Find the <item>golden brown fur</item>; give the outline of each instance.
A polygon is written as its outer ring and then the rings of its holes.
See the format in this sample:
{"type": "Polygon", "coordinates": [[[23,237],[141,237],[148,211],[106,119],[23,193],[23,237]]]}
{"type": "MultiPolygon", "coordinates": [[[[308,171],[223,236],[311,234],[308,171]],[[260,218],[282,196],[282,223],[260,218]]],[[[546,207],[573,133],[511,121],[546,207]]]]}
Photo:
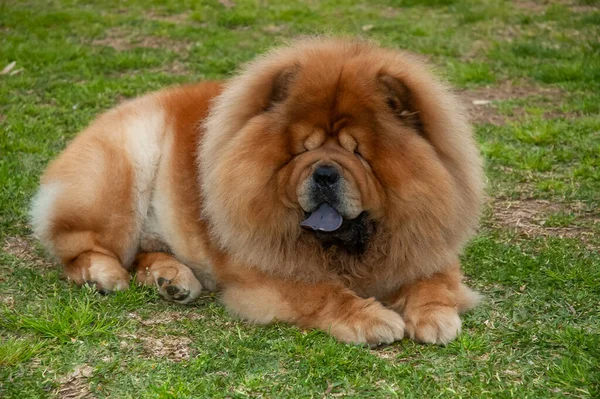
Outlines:
{"type": "Polygon", "coordinates": [[[221,288],[223,301],[232,312],[254,322],[267,323],[276,319],[327,331],[345,342],[388,343],[406,336],[423,342],[446,343],[460,331],[459,313],[473,306],[477,296],[462,284],[458,254],[476,226],[482,194],[482,165],[468,124],[451,93],[412,55],[356,41],[314,38],[275,50],[245,67],[242,73],[224,85],[209,82],[158,92],[127,103],[99,118],[75,140],[47,170],[31,215],[39,237],[65,265],[66,274],[79,284],[90,281],[107,290],[126,288],[128,277],[124,271],[135,265],[139,283],[156,285],[165,298],[179,302],[192,301],[203,288],[221,288]],[[330,242],[328,236],[301,229],[300,222],[318,206],[314,187],[316,169],[326,166],[339,171],[336,211],[357,229],[347,233],[363,246],[360,251],[345,245],[347,236],[330,242]]]}

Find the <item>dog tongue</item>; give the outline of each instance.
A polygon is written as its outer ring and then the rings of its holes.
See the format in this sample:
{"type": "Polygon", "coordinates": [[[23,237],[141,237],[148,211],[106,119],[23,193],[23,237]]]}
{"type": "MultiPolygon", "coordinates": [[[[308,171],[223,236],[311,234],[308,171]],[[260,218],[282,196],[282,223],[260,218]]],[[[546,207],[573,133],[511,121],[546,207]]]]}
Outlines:
{"type": "Polygon", "coordinates": [[[319,208],[310,214],[307,219],[301,222],[300,225],[309,229],[327,232],[331,232],[339,229],[343,221],[342,217],[336,210],[326,203],[322,203],[319,208]]]}

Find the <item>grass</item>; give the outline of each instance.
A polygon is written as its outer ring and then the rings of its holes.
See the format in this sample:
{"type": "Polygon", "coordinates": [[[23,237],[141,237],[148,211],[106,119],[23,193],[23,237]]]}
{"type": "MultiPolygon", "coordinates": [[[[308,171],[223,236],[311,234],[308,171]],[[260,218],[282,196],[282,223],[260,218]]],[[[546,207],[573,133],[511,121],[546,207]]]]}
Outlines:
{"type": "Polygon", "coordinates": [[[14,74],[0,75],[0,358],[0,398],[68,397],[167,398],[206,397],[451,397],[600,397],[600,43],[600,9],[596,1],[406,0],[349,1],[345,0],[265,2],[248,1],[152,1],[4,0],[0,2],[0,69],[15,60],[14,74]],[[97,114],[124,99],[171,84],[231,76],[237,66],[285,39],[316,33],[356,35],[424,54],[467,99],[490,99],[490,105],[472,106],[477,136],[487,163],[489,202],[479,233],[462,256],[469,283],[486,297],[484,304],[464,317],[464,334],[446,347],[422,346],[406,340],[375,351],[338,343],[324,333],[281,325],[254,327],[231,318],[211,295],[188,307],[165,304],[152,289],[136,289],[105,297],[62,281],[57,266],[32,239],[25,213],[43,167],[97,114]]]}

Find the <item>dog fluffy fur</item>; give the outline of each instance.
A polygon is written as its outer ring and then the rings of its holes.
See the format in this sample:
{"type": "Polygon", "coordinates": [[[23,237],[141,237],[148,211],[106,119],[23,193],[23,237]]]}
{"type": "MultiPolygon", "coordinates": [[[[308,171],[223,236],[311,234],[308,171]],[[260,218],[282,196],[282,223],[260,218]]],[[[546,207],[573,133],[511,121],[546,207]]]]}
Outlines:
{"type": "Polygon", "coordinates": [[[155,285],[164,298],[184,304],[197,298],[202,289],[221,291],[221,299],[230,311],[252,322],[267,323],[277,320],[327,331],[342,341],[378,345],[409,337],[421,342],[448,343],[461,331],[460,313],[474,306],[478,296],[463,284],[458,255],[476,227],[483,190],[482,164],[466,119],[449,90],[429,73],[427,67],[412,55],[355,40],[309,39],[276,49],[246,66],[238,76],[227,82],[206,82],[156,92],[121,105],[94,120],[46,170],[32,208],[32,224],[40,240],[64,264],[66,276],[78,284],[92,283],[101,291],[127,289],[132,271],[140,284],[155,285]],[[302,229],[300,222],[326,200],[344,220],[341,229],[329,233],[302,229]],[[318,180],[323,168],[335,175],[318,180]]]}

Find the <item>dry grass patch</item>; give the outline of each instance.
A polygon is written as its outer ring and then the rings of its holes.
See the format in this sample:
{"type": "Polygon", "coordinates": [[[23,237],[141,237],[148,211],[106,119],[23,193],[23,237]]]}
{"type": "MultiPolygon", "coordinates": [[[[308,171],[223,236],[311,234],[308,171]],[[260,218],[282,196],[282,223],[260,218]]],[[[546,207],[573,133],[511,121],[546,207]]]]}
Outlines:
{"type": "Polygon", "coordinates": [[[199,312],[190,313],[177,311],[171,311],[167,312],[154,313],[148,318],[144,319],[136,313],[131,313],[127,316],[131,319],[136,320],[140,324],[144,326],[164,325],[169,324],[175,323],[179,323],[183,320],[201,320],[205,317],[199,312]]]}
{"type": "Polygon", "coordinates": [[[0,295],[0,303],[2,303],[6,308],[7,309],[13,309],[15,305],[15,302],[14,297],[10,296],[8,296],[0,295]]]}
{"type": "Polygon", "coordinates": [[[128,314],[128,318],[135,320],[143,327],[138,330],[136,334],[126,334],[122,335],[123,340],[120,344],[121,348],[136,347],[141,343],[146,357],[150,359],[156,358],[167,359],[174,362],[186,361],[190,359],[191,350],[189,346],[192,342],[190,338],[184,336],[165,334],[158,336],[156,331],[152,331],[154,327],[166,326],[181,323],[182,320],[198,320],[203,319],[202,313],[190,313],[178,311],[171,311],[169,312],[159,312],[151,314],[149,318],[143,318],[136,313],[132,313],[128,314]]]}
{"type": "Polygon", "coordinates": [[[60,384],[55,393],[59,399],[90,399],[94,397],[90,390],[88,379],[92,374],[94,370],[91,366],[84,364],[76,367],[73,372],[72,372],[60,379],[60,384]]]}
{"type": "Polygon", "coordinates": [[[549,1],[518,0],[514,2],[515,7],[519,10],[526,11],[534,13],[538,13],[545,12],[549,5],[549,1]]]}
{"type": "Polygon", "coordinates": [[[578,13],[583,13],[595,11],[600,8],[598,5],[585,5],[576,0],[519,0],[514,2],[515,7],[519,10],[528,11],[534,13],[544,13],[551,5],[560,5],[568,8],[570,11],[578,13]]]}
{"type": "Polygon", "coordinates": [[[120,349],[133,348],[137,348],[141,342],[145,358],[150,359],[166,359],[174,362],[189,361],[191,350],[189,346],[192,342],[190,338],[183,336],[166,335],[158,336],[150,335],[145,333],[141,334],[137,334],[127,333],[120,336],[125,339],[120,342],[120,349]]]}
{"type": "Polygon", "coordinates": [[[42,257],[38,256],[35,250],[34,238],[28,237],[17,236],[15,237],[7,237],[2,244],[2,251],[24,262],[28,265],[31,266],[48,268],[53,266],[52,263],[42,257]]]}
{"type": "Polygon", "coordinates": [[[526,237],[531,238],[542,236],[551,236],[563,238],[575,238],[589,244],[595,235],[591,225],[600,225],[600,215],[589,210],[583,202],[562,203],[543,200],[530,199],[528,200],[496,200],[491,205],[492,216],[491,223],[496,228],[513,230],[526,237]],[[552,215],[561,213],[571,215],[573,220],[567,225],[559,226],[548,225],[548,220],[552,215]]]}
{"type": "Polygon", "coordinates": [[[520,107],[514,107],[512,116],[502,115],[498,110],[496,103],[501,101],[505,101],[519,99],[531,99],[532,105],[543,105],[551,110],[544,113],[544,118],[548,119],[553,118],[570,115],[554,110],[564,98],[564,91],[557,88],[535,86],[527,83],[517,84],[510,82],[504,82],[501,85],[462,91],[459,94],[467,109],[473,123],[486,124],[503,125],[510,121],[520,119],[526,116],[526,112],[524,108],[520,107]]]}
{"type": "Polygon", "coordinates": [[[189,346],[191,343],[191,338],[180,336],[171,336],[167,335],[162,337],[140,337],[140,339],[143,343],[144,351],[153,358],[164,358],[175,362],[188,361],[190,358],[190,350],[189,346]]]}

